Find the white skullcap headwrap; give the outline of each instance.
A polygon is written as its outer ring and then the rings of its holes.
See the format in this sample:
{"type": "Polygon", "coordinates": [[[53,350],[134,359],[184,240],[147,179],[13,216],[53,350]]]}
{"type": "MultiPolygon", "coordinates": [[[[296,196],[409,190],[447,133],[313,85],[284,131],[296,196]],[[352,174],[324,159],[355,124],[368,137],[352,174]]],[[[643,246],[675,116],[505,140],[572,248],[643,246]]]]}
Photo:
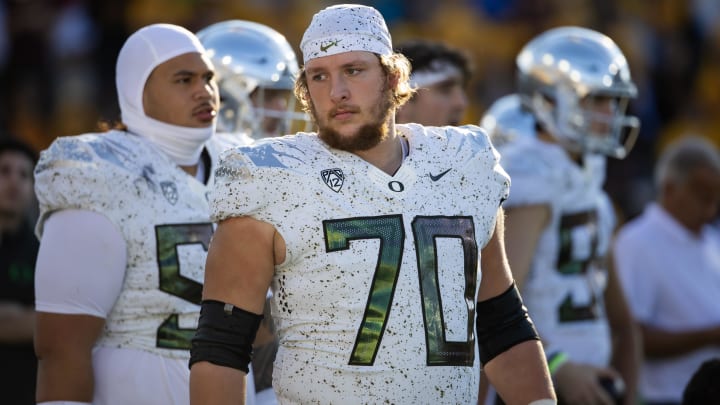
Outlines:
{"type": "Polygon", "coordinates": [[[122,122],[128,127],[129,132],[148,138],[178,165],[193,165],[198,162],[204,143],[214,134],[215,124],[202,128],[195,128],[173,125],[148,117],[143,109],[143,93],[146,82],[152,71],[159,65],[177,56],[188,53],[204,53],[205,49],[196,36],[185,28],[169,24],[153,24],[140,29],[128,38],[119,53],[116,66],[116,83],[122,122]]]}
{"type": "Polygon", "coordinates": [[[372,7],[354,4],[341,4],[328,7],[315,14],[309,26],[303,36],[300,46],[305,63],[312,59],[352,51],[364,51],[371,52],[381,55],[392,55],[392,44],[391,37],[384,19],[380,13],[372,7]]]}

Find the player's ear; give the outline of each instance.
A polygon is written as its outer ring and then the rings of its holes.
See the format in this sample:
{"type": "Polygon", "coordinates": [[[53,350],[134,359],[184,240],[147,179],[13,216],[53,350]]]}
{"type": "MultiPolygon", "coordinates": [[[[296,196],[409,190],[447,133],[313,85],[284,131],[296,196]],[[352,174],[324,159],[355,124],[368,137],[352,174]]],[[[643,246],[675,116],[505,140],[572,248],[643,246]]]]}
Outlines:
{"type": "Polygon", "coordinates": [[[388,73],[386,79],[388,88],[393,92],[397,91],[398,87],[399,79],[399,75],[396,73],[388,73]]]}

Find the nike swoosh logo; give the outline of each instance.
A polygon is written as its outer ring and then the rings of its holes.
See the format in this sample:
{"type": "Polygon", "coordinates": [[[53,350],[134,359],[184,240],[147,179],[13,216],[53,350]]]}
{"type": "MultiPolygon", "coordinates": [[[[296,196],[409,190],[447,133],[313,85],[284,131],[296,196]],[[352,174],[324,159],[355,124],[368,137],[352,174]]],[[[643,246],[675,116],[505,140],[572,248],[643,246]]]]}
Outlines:
{"type": "Polygon", "coordinates": [[[447,169],[447,170],[437,175],[433,175],[430,173],[428,173],[428,175],[432,181],[437,181],[453,169],[447,169]]]}
{"type": "Polygon", "coordinates": [[[339,40],[335,41],[332,41],[328,43],[323,45],[322,43],[320,46],[320,50],[321,52],[325,52],[330,48],[337,45],[341,41],[339,40]]]}

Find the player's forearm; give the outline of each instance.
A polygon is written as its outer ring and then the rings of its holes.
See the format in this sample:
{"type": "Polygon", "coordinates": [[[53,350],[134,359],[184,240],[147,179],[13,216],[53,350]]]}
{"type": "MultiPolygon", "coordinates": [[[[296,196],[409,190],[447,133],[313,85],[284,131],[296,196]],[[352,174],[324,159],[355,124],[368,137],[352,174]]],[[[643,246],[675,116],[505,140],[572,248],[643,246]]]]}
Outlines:
{"type": "Polygon", "coordinates": [[[246,376],[244,372],[233,368],[219,366],[208,362],[203,361],[192,365],[190,376],[190,395],[191,405],[206,405],[245,404],[245,384],[246,376]]]}
{"type": "Polygon", "coordinates": [[[486,375],[504,401],[509,404],[527,404],[539,399],[555,399],[556,397],[546,363],[545,356],[540,342],[536,340],[529,340],[512,347],[491,360],[484,367],[486,375]]]}
{"type": "Polygon", "coordinates": [[[632,324],[613,332],[613,351],[614,351],[612,364],[615,369],[619,371],[622,376],[625,386],[625,404],[636,404],[637,388],[639,370],[642,359],[642,345],[639,330],[634,324],[632,324]]]}
{"type": "Polygon", "coordinates": [[[683,332],[672,332],[648,326],[641,325],[642,339],[643,348],[645,356],[652,358],[664,358],[682,355],[709,345],[715,345],[720,344],[720,328],[703,329],[683,332]]]}

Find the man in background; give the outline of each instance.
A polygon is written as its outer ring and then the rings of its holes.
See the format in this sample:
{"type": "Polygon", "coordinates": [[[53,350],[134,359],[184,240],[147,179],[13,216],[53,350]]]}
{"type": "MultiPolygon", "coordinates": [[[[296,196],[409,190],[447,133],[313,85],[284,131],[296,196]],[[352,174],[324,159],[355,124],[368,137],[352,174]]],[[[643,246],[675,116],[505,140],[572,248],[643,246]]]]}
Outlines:
{"type": "Polygon", "coordinates": [[[645,208],[642,215],[622,227],[614,243],[617,269],[632,311],[640,326],[644,350],[639,389],[645,404],[680,404],[683,390],[692,375],[704,361],[720,356],[720,247],[720,230],[710,225],[716,217],[720,203],[720,152],[711,142],[699,137],[685,137],[668,146],[661,156],[655,168],[655,182],[658,194],[656,201],[645,208]]]}
{"type": "Polygon", "coordinates": [[[462,123],[463,116],[468,106],[467,86],[473,72],[473,67],[469,56],[461,50],[440,42],[418,39],[402,43],[397,46],[396,50],[407,57],[411,64],[410,84],[415,88],[416,92],[407,103],[400,107],[396,113],[396,123],[417,123],[428,126],[440,126],[451,125],[456,126],[462,123]]]}
{"type": "Polygon", "coordinates": [[[612,206],[604,188],[606,158],[624,158],[632,146],[632,140],[639,126],[637,118],[627,115],[627,105],[638,93],[625,57],[613,40],[600,32],[584,28],[567,26],[548,30],[536,36],[523,47],[516,58],[520,110],[510,102],[507,112],[522,116],[529,113],[532,119],[514,123],[519,132],[507,134],[496,145],[502,157],[501,163],[511,177],[511,189],[506,203],[506,245],[510,267],[543,342],[560,403],[576,405],[613,404],[618,401],[626,405],[634,404],[637,375],[640,354],[637,331],[611,262],[610,244],[615,222],[612,206]]]}
{"type": "Polygon", "coordinates": [[[232,133],[257,139],[278,136],[309,129],[309,117],[298,109],[299,105],[293,93],[294,81],[299,71],[297,58],[290,44],[282,34],[269,26],[251,21],[234,19],[215,23],[198,31],[197,36],[205,47],[216,68],[221,104],[218,114],[217,132],[232,133]]]}
{"type": "Polygon", "coordinates": [[[34,309],[34,272],[39,243],[33,232],[32,223],[36,203],[33,188],[33,169],[36,159],[36,154],[28,145],[13,139],[0,140],[0,359],[0,397],[2,401],[16,405],[28,405],[35,404],[35,386],[37,363],[33,347],[33,335],[35,318],[34,309]]]}

